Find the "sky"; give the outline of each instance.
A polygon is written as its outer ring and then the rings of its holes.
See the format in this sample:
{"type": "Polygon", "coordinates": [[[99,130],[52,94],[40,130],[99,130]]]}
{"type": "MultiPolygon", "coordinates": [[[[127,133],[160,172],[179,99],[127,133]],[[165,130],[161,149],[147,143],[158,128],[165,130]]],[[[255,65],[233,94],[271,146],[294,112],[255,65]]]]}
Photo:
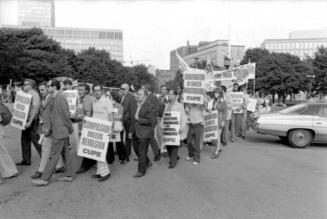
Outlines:
{"type": "Polygon", "coordinates": [[[145,0],[141,1],[135,0],[60,0],[55,0],[56,14],[56,27],[73,27],[123,29],[124,59],[127,63],[131,61],[154,65],[161,69],[169,69],[170,51],[184,45],[188,40],[192,44],[196,44],[200,41],[213,41],[219,39],[229,39],[231,44],[244,45],[248,48],[260,46],[264,39],[273,38],[288,38],[289,32],[297,30],[308,30],[327,29],[327,1],[272,1],[266,0],[258,1],[240,1],[186,0],[167,0],[157,1],[145,0]]]}

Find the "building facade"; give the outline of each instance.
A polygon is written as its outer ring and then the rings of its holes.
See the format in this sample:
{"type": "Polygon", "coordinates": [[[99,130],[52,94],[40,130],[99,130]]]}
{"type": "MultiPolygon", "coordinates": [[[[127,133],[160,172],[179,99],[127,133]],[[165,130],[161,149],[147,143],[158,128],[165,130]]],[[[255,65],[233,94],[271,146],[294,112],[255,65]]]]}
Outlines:
{"type": "Polygon", "coordinates": [[[196,46],[191,46],[188,42],[187,46],[181,47],[170,52],[170,69],[176,72],[178,69],[178,61],[176,55],[176,50],[183,59],[184,59],[187,64],[191,65],[195,63],[199,63],[203,61],[207,61],[209,57],[213,65],[224,67],[224,61],[226,57],[230,57],[230,66],[235,66],[239,64],[243,57],[245,52],[245,46],[241,45],[231,45],[229,50],[228,40],[217,40],[212,42],[201,42],[196,46]]]}
{"type": "Polygon", "coordinates": [[[266,39],[261,45],[261,47],[270,51],[270,52],[283,53],[288,53],[297,56],[301,59],[305,59],[307,57],[313,57],[318,48],[322,46],[327,47],[327,30],[323,30],[319,31],[297,31],[291,32],[288,39],[266,39]]]}
{"type": "Polygon", "coordinates": [[[24,26],[45,27],[55,27],[55,7],[54,0],[0,0],[0,24],[5,25],[17,25],[24,26]]]}
{"type": "Polygon", "coordinates": [[[171,81],[175,79],[176,72],[175,72],[171,70],[161,70],[157,69],[156,72],[156,79],[157,87],[160,88],[160,86],[165,85],[169,81],[171,81]]]}
{"type": "Polygon", "coordinates": [[[93,47],[100,50],[105,50],[110,53],[111,58],[123,63],[123,34],[122,30],[104,29],[75,28],[49,27],[42,27],[42,29],[46,35],[47,35],[60,43],[63,48],[70,49],[74,50],[77,53],[87,49],[90,47],[93,47]]]}
{"type": "MultiPolygon", "coordinates": [[[[86,50],[91,47],[93,47],[99,50],[105,50],[109,53],[111,58],[122,63],[123,61],[123,34],[122,30],[106,29],[96,29],[82,28],[78,28],[44,27],[40,27],[44,32],[47,36],[60,43],[63,48],[74,50],[76,54],[82,51],[82,50],[86,50]]],[[[2,25],[0,27],[13,28],[20,28],[22,29],[31,28],[33,27],[25,26],[2,25]]]]}

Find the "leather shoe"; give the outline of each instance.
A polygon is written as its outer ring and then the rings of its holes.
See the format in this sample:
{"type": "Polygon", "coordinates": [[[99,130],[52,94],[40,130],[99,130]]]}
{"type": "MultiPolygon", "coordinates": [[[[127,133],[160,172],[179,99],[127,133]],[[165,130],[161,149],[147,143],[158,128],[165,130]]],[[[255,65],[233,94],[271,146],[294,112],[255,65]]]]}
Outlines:
{"type": "Polygon", "coordinates": [[[41,172],[37,171],[34,173],[35,174],[30,177],[33,179],[37,179],[41,178],[42,174],[41,172]]]}
{"type": "Polygon", "coordinates": [[[153,161],[159,161],[161,158],[161,153],[159,153],[154,157],[153,161]]]}
{"type": "Polygon", "coordinates": [[[88,171],[86,170],[88,169],[82,168],[80,168],[76,173],[76,174],[80,174],[88,171]]]}
{"type": "Polygon", "coordinates": [[[145,174],[139,172],[132,177],[136,178],[143,177],[145,174]]]}
{"type": "Polygon", "coordinates": [[[65,172],[65,168],[63,167],[56,169],[55,173],[57,174],[60,173],[64,173],[65,172]]]}
{"type": "Polygon", "coordinates": [[[21,163],[16,163],[16,165],[21,166],[25,165],[26,166],[30,166],[31,164],[31,162],[23,161],[19,162],[21,163]]]}
{"type": "Polygon", "coordinates": [[[96,179],[97,179],[101,177],[99,174],[94,174],[90,177],[96,179]]]}
{"type": "Polygon", "coordinates": [[[103,177],[99,176],[101,177],[97,179],[99,180],[97,181],[101,182],[106,180],[109,179],[109,178],[111,174],[109,172],[109,174],[103,177]]]}

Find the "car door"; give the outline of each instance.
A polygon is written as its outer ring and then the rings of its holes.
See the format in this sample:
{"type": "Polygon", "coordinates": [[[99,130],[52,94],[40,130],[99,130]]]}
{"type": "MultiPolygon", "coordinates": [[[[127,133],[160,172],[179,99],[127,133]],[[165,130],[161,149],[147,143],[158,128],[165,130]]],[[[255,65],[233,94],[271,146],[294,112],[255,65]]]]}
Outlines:
{"type": "Polygon", "coordinates": [[[313,124],[314,128],[316,131],[315,141],[320,142],[327,142],[327,105],[321,105],[318,115],[313,117],[313,124]]]}

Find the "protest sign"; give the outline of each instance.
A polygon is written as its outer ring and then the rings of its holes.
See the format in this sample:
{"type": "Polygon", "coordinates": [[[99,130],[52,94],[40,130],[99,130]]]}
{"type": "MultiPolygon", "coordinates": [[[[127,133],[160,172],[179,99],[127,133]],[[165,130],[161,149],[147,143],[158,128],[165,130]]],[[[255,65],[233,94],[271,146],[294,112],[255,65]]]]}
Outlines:
{"type": "Polygon", "coordinates": [[[106,160],[106,156],[109,140],[109,135],[112,131],[111,128],[112,122],[93,118],[89,117],[85,117],[85,124],[84,122],[78,150],[78,156],[84,157],[103,162],[107,161],[106,160]]]}
{"type": "Polygon", "coordinates": [[[32,95],[25,93],[21,91],[18,91],[16,95],[15,101],[13,109],[13,116],[11,122],[11,126],[12,126],[21,130],[24,130],[27,120],[31,103],[32,99],[32,95]]]}
{"type": "Polygon", "coordinates": [[[247,107],[247,111],[254,112],[256,111],[257,100],[253,98],[249,98],[247,107]]]}
{"type": "MultiPolygon", "coordinates": [[[[255,79],[255,63],[250,63],[248,64],[239,66],[231,69],[220,71],[214,71],[212,77],[213,79],[211,80],[218,81],[230,81],[229,84],[237,83],[240,85],[242,85],[248,83],[248,80],[251,79],[255,79]]],[[[226,85],[227,82],[225,82],[226,85]]]]}
{"type": "Polygon", "coordinates": [[[240,92],[230,92],[229,94],[231,98],[232,102],[232,109],[234,109],[237,113],[241,113],[242,111],[241,106],[243,102],[244,97],[244,93],[240,92]]]}
{"type": "Polygon", "coordinates": [[[180,112],[175,111],[171,111],[169,112],[165,112],[163,116],[163,145],[168,145],[179,146],[180,144],[180,136],[179,132],[180,126],[180,112]]]}
{"type": "Polygon", "coordinates": [[[78,91],[76,90],[67,90],[63,92],[66,97],[68,102],[70,114],[72,115],[75,114],[77,107],[77,103],[78,91]]]}
{"type": "Polygon", "coordinates": [[[216,110],[209,113],[205,113],[204,120],[204,131],[203,139],[206,143],[207,142],[218,139],[218,111],[216,110]]]}
{"type": "Polygon", "coordinates": [[[184,83],[183,102],[186,103],[200,104],[204,104],[204,97],[206,82],[206,73],[204,70],[194,69],[188,69],[183,73],[184,83]]]}

